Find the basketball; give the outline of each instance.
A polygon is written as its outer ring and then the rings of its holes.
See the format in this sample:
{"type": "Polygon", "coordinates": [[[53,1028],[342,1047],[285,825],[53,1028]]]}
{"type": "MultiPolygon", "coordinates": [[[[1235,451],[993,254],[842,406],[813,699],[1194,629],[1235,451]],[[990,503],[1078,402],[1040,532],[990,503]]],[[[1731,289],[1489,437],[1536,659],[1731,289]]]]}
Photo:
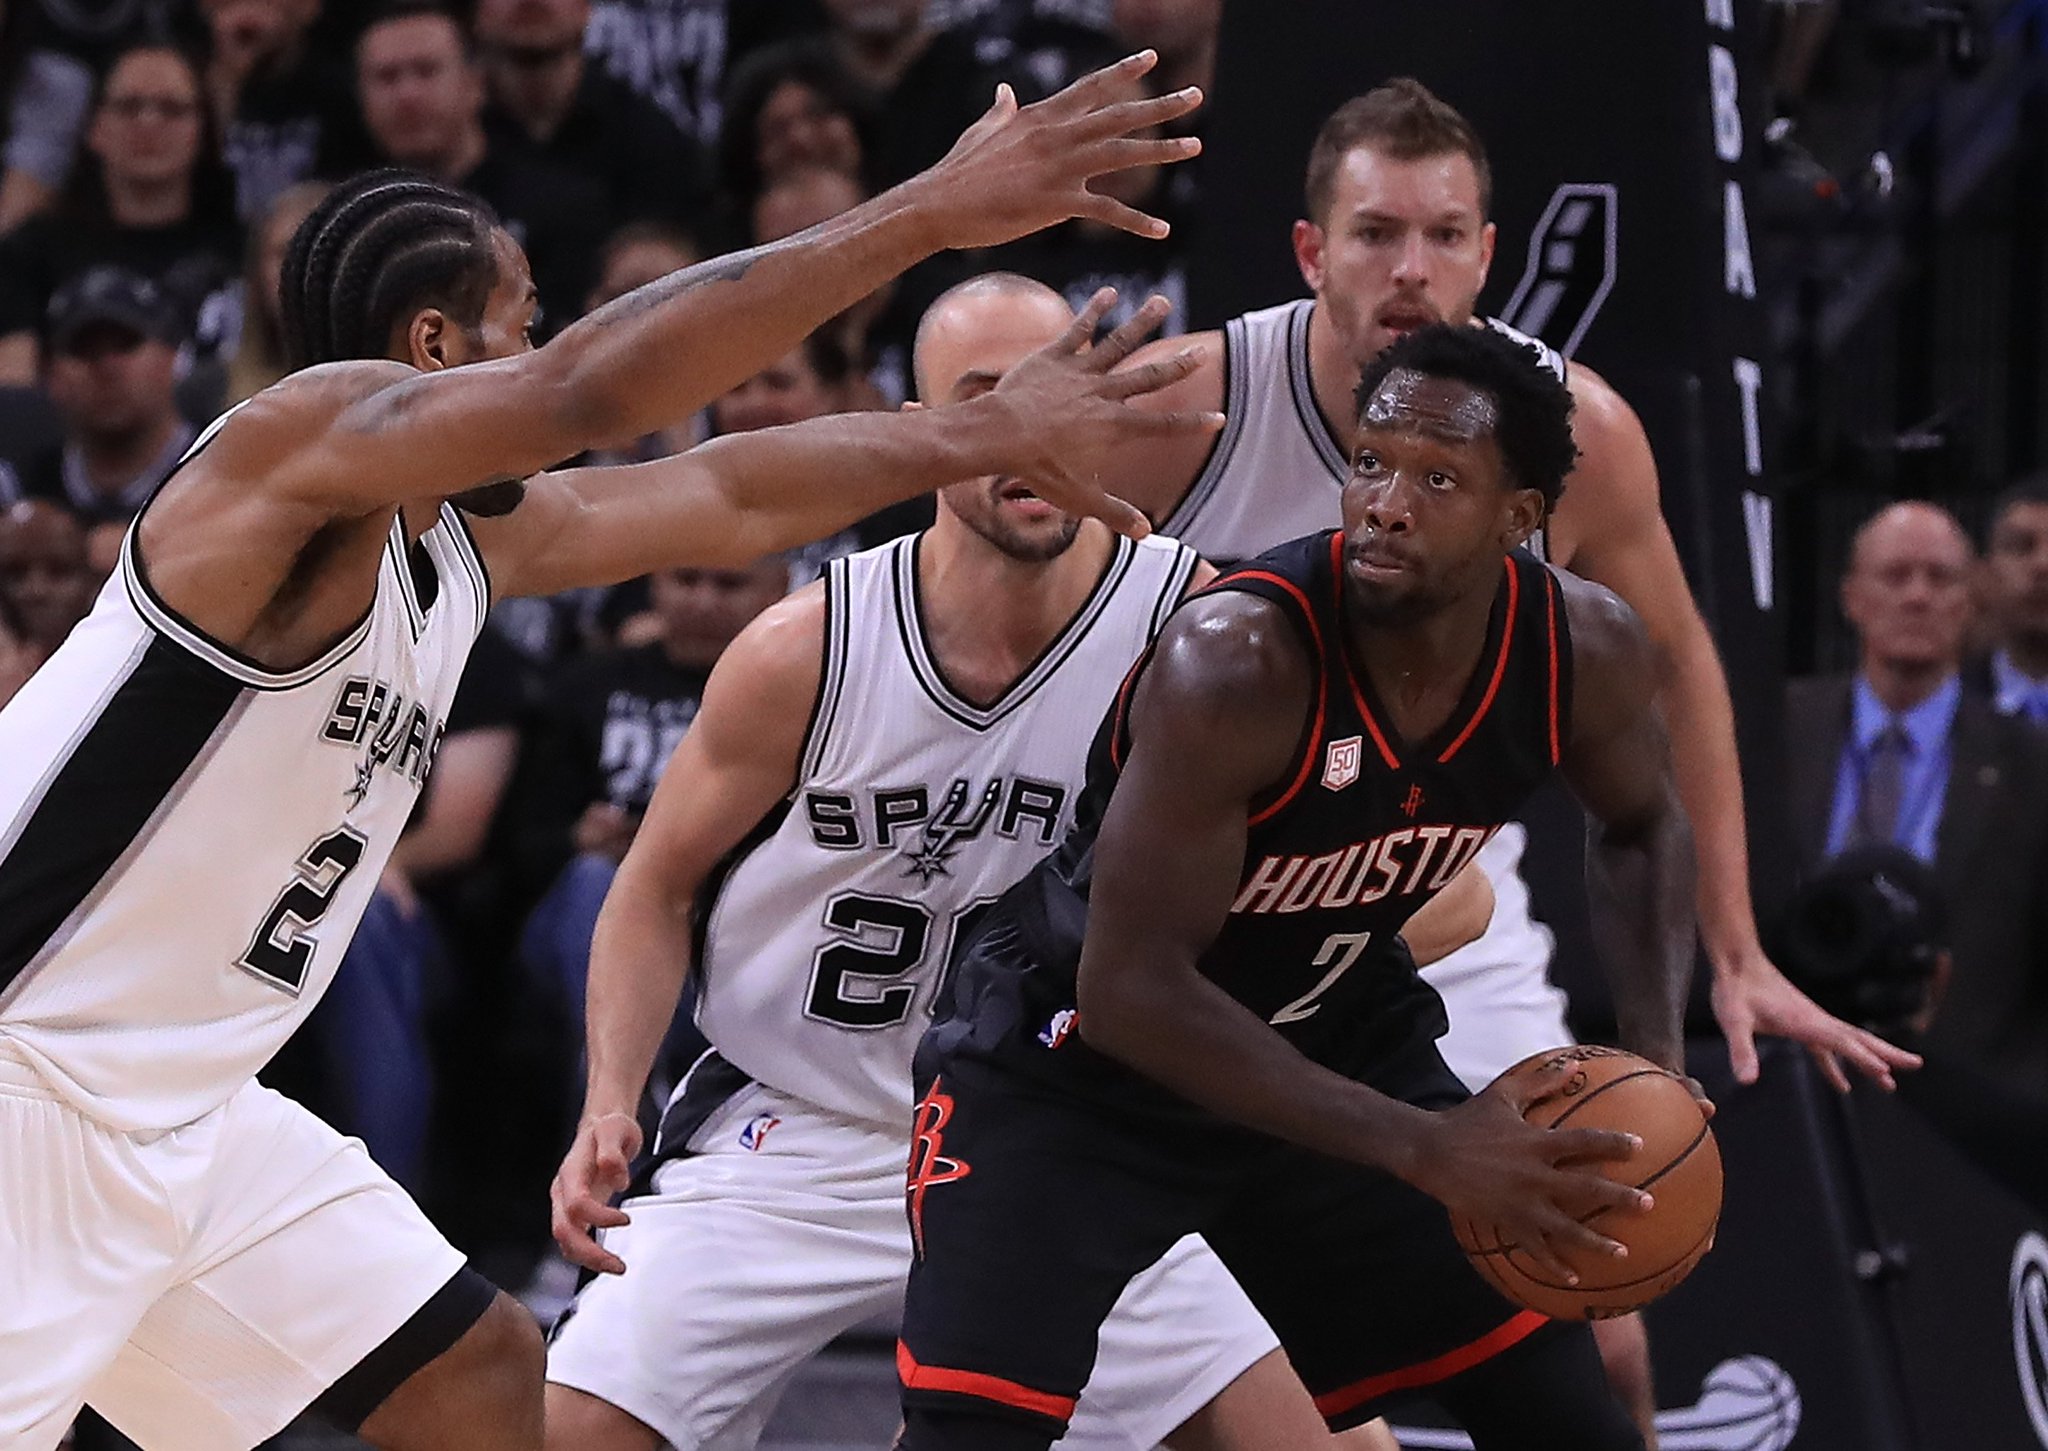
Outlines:
{"type": "Polygon", "coordinates": [[[1507,1070],[1502,1079],[1545,1072],[1565,1063],[1573,1068],[1561,1086],[1527,1106],[1525,1120],[1537,1126],[1607,1129],[1637,1134],[1644,1145],[1631,1159],[1592,1166],[1653,1195],[1655,1207],[1646,1214],[1600,1211],[1588,1223],[1628,1247],[1628,1256],[1618,1259],[1559,1249],[1580,1276],[1576,1287],[1562,1282],[1524,1253],[1453,1215],[1455,1235],[1473,1266],[1509,1300],[1561,1320],[1592,1320],[1624,1315],[1662,1296],[1684,1279],[1709,1248],[1722,1203],[1722,1169],[1717,1145],[1705,1116],[1683,1080],[1642,1057],[1611,1047],[1577,1046],[1538,1053],[1507,1070]]]}

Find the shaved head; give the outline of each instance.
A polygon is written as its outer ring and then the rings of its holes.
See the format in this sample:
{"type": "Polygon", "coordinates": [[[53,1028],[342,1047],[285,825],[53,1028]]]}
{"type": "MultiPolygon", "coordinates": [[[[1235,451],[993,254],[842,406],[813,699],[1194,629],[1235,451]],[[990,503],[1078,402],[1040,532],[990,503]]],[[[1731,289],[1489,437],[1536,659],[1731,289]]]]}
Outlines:
{"type": "Polygon", "coordinates": [[[913,358],[918,397],[926,403],[945,402],[968,373],[983,374],[990,359],[1001,354],[1003,371],[1028,353],[1058,338],[1074,317],[1063,296],[1047,285],[1016,273],[993,272],[962,281],[940,295],[925,311],[917,330],[913,358]],[[1036,339],[1019,348],[1015,343],[1026,338],[1036,339]]]}
{"type": "Polygon", "coordinates": [[[1874,553],[1889,556],[1901,548],[1942,556],[1966,565],[1974,552],[1966,531],[1953,514],[1937,505],[1922,501],[1907,501],[1888,506],[1864,522],[1853,537],[1849,566],[1852,571],[1869,566],[1874,553]]]}
{"type": "Polygon", "coordinates": [[[1864,524],[1856,533],[1841,590],[1843,610],[1860,637],[1864,670],[1875,682],[1882,677],[1926,683],[1940,680],[1959,667],[1970,617],[1970,578],[1975,561],[1973,547],[1958,520],[1946,510],[1925,502],[1905,502],[1888,506],[1864,524]]]}

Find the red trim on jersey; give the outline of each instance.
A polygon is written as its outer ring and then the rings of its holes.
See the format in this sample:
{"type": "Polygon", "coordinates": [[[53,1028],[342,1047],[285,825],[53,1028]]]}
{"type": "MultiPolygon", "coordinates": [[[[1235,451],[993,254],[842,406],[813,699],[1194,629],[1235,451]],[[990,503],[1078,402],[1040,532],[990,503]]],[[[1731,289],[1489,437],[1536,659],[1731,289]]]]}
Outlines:
{"type": "Polygon", "coordinates": [[[1124,765],[1122,739],[1128,725],[1128,708],[1136,681],[1152,653],[1149,647],[1128,670],[1116,698],[1114,717],[1109,744],[1110,759],[1114,768],[1120,772],[1124,765]]]}
{"type": "Polygon", "coordinates": [[[1525,1310],[1480,1338],[1430,1360],[1366,1378],[1335,1390],[1315,1397],[1315,1406],[1327,1418],[1334,1418],[1372,1400],[1402,1390],[1436,1384],[1468,1370],[1518,1344],[1550,1321],[1538,1312],[1525,1310]]]}
{"type": "MultiPolygon", "coordinates": [[[[1356,708],[1384,763],[1391,770],[1397,771],[1401,769],[1399,760],[1379,726],[1360,688],[1347,656],[1344,662],[1345,674],[1356,708]]],[[[1341,619],[1343,553],[1344,535],[1340,530],[1331,537],[1331,557],[1334,587],[1338,598],[1341,619]]]]}
{"type": "Polygon", "coordinates": [[[1438,757],[1438,764],[1447,764],[1472,735],[1489,711],[1504,676],[1516,632],[1519,595],[1519,571],[1510,557],[1503,562],[1508,574],[1508,596],[1501,645],[1488,686],[1476,711],[1459,734],[1438,757]]]}
{"type": "Polygon", "coordinates": [[[1257,579],[1280,587],[1299,605],[1316,651],[1317,691],[1315,717],[1297,774],[1282,795],[1248,818],[1248,826],[1256,826],[1271,818],[1297,796],[1310,777],[1324,732],[1327,714],[1328,674],[1326,649],[1314,611],[1307,596],[1294,582],[1279,575],[1261,570],[1234,571],[1230,579],[1257,579]]]}
{"type": "Polygon", "coordinates": [[[1076,1399],[1037,1390],[995,1375],[920,1365],[899,1338],[896,1357],[899,1379],[907,1390],[927,1390],[971,1396],[1067,1422],[1075,1413],[1076,1399]]]}
{"type": "Polygon", "coordinates": [[[1557,766],[1561,758],[1559,718],[1560,666],[1557,635],[1557,607],[1558,587],[1554,576],[1546,570],[1546,623],[1549,655],[1548,684],[1548,735],[1551,766],[1557,766]]]}

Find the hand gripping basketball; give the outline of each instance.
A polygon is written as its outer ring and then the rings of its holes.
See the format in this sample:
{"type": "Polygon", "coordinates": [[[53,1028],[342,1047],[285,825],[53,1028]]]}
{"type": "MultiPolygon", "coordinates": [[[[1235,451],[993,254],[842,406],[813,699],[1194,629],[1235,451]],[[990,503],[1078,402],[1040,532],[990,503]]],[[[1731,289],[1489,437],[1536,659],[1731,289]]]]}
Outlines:
{"type": "Polygon", "coordinates": [[[1627,1313],[1666,1293],[1687,1275],[1711,1247],[1721,1202],[1722,1176],[1717,1146],[1708,1123],[1713,1108],[1700,1097],[1696,1084],[1635,1055],[1613,1048],[1578,1046],[1538,1054],[1511,1069],[1486,1090],[1553,1137],[1587,1131],[1631,1134],[1642,1147],[1624,1158],[1585,1161],[1619,1190],[1644,1196],[1632,1213],[1593,1202],[1575,1212],[1575,1234],[1539,1244],[1511,1225],[1453,1212],[1453,1228],[1472,1265],[1510,1300],[1560,1319],[1599,1319],[1627,1313]],[[1612,1252],[1616,1243],[1627,1246],[1625,1257],[1612,1252]],[[1588,1247],[1587,1237],[1600,1239],[1600,1248],[1588,1247]]]}

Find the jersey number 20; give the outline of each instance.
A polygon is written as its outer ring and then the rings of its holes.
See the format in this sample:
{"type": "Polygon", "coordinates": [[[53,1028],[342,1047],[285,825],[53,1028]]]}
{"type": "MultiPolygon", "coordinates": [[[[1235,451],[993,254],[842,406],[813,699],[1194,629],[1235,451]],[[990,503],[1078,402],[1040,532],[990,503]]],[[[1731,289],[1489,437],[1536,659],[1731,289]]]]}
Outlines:
{"type": "Polygon", "coordinates": [[[343,826],[313,844],[300,859],[297,878],[283,889],[239,960],[241,965],[295,996],[302,989],[316,943],[310,933],[328,911],[341,884],[362,859],[368,839],[343,826]]]}

